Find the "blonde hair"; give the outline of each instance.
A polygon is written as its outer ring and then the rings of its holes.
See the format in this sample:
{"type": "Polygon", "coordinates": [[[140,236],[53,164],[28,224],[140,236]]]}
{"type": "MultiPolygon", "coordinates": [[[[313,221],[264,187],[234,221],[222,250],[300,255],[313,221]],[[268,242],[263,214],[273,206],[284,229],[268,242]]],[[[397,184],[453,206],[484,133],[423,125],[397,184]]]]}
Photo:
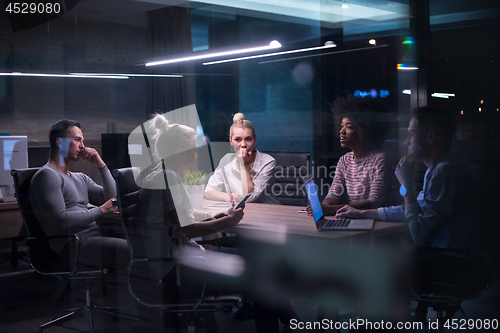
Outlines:
{"type": "Polygon", "coordinates": [[[233,123],[231,127],[230,128],[230,137],[229,135],[230,141],[233,135],[233,128],[241,128],[243,129],[248,128],[252,130],[252,134],[254,138],[256,138],[255,131],[254,127],[250,121],[246,120],[245,116],[241,113],[236,113],[233,117],[233,123]]]}
{"type": "Polygon", "coordinates": [[[196,136],[196,131],[188,126],[180,124],[169,124],[168,120],[162,115],[156,115],[152,120],[151,124],[155,133],[153,136],[153,144],[155,155],[159,160],[167,158],[181,152],[196,148],[197,146],[195,142],[196,136]]]}

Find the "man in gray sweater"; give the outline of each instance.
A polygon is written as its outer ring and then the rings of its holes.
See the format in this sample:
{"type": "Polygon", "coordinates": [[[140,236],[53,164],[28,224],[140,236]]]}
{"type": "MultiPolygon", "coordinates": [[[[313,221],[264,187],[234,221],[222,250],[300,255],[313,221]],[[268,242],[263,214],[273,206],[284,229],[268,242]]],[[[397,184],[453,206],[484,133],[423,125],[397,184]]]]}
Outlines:
{"type": "MultiPolygon", "coordinates": [[[[124,268],[129,261],[130,257],[127,241],[123,239],[111,237],[104,237],[100,235],[99,228],[95,221],[99,218],[117,211],[117,207],[111,202],[116,195],[116,187],[110,172],[96,150],[85,146],[80,123],[70,120],[61,120],[53,125],[49,133],[50,151],[49,161],[34,175],[30,185],[30,200],[34,213],[47,236],[60,235],[77,235],[79,239],[77,263],[81,265],[105,268],[124,268]],[[77,161],[81,158],[97,166],[103,186],[98,185],[89,177],[82,173],[76,173],[68,171],[68,164],[72,161],[77,161]],[[89,203],[98,207],[88,208],[89,203]]],[[[62,263],[68,263],[74,260],[76,250],[67,239],[58,238],[49,240],[50,247],[57,253],[62,263]]]]}

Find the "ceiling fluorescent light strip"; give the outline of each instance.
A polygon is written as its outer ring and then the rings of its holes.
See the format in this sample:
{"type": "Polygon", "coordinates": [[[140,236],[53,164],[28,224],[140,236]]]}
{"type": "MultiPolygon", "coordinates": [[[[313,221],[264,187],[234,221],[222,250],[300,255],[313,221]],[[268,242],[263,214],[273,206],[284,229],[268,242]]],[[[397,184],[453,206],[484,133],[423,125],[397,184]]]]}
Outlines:
{"type": "Polygon", "coordinates": [[[160,77],[169,78],[182,78],[183,76],[184,75],[174,74],[128,74],[108,73],[69,73],[72,75],[76,75],[95,76],[111,76],[109,75],[116,76],[139,77],[157,77],[162,78],[160,77]]]}
{"type": "Polygon", "coordinates": [[[211,62],[203,63],[203,65],[211,65],[230,62],[237,61],[252,59],[265,57],[281,55],[302,52],[311,51],[323,49],[328,48],[337,47],[335,46],[337,45],[330,41],[331,42],[326,42],[324,46],[315,47],[285,51],[265,54],[245,57],[229,59],[211,62]]]}
{"type": "Polygon", "coordinates": [[[442,98],[450,99],[448,98],[450,97],[455,97],[455,94],[451,93],[434,93],[430,95],[433,97],[442,98]]]}
{"type": "Polygon", "coordinates": [[[279,48],[282,46],[278,41],[274,40],[267,45],[263,46],[232,50],[226,51],[207,53],[196,55],[178,58],[174,58],[157,61],[151,62],[146,63],[145,66],[152,66],[168,64],[186,61],[196,60],[216,57],[233,55],[237,54],[267,50],[272,49],[279,48]]]}
{"type": "Polygon", "coordinates": [[[418,67],[406,66],[406,64],[397,64],[397,69],[400,70],[418,70],[418,67]]]}
{"type": "Polygon", "coordinates": [[[128,76],[118,75],[83,75],[61,74],[53,74],[33,73],[29,73],[14,72],[10,73],[0,73],[0,76],[13,76],[36,77],[45,77],[68,78],[86,78],[107,79],[126,79],[130,78],[128,76]]]}

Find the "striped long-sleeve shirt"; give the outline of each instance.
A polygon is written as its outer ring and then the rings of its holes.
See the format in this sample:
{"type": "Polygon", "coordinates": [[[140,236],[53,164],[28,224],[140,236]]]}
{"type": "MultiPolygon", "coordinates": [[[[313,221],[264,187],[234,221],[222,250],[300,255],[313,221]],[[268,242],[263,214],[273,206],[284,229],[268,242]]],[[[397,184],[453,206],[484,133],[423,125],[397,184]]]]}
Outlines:
{"type": "Polygon", "coordinates": [[[350,204],[368,200],[372,202],[373,207],[379,207],[385,204],[386,197],[390,190],[390,161],[384,153],[370,153],[358,161],[354,160],[353,152],[349,152],[341,157],[337,165],[334,178],[331,187],[327,196],[338,202],[346,189],[350,204]]]}

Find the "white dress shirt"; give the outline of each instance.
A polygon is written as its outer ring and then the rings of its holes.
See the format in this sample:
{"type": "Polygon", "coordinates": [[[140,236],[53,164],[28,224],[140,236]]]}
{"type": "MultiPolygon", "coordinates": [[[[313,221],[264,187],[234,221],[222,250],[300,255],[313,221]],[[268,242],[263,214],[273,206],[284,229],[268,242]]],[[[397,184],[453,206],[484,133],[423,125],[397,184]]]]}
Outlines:
{"type": "MultiPolygon", "coordinates": [[[[228,187],[231,193],[238,193],[243,196],[244,195],[242,186],[240,166],[236,157],[236,153],[228,153],[223,157],[214,173],[209,180],[205,192],[212,190],[216,190],[222,192],[229,192],[228,187]],[[228,184],[224,182],[223,171],[228,184]]],[[[272,175],[276,162],[272,156],[257,151],[255,160],[250,171],[250,176],[253,183],[253,190],[247,202],[251,202],[255,201],[264,203],[279,204],[276,198],[271,195],[270,190],[265,190],[272,175]]]]}

